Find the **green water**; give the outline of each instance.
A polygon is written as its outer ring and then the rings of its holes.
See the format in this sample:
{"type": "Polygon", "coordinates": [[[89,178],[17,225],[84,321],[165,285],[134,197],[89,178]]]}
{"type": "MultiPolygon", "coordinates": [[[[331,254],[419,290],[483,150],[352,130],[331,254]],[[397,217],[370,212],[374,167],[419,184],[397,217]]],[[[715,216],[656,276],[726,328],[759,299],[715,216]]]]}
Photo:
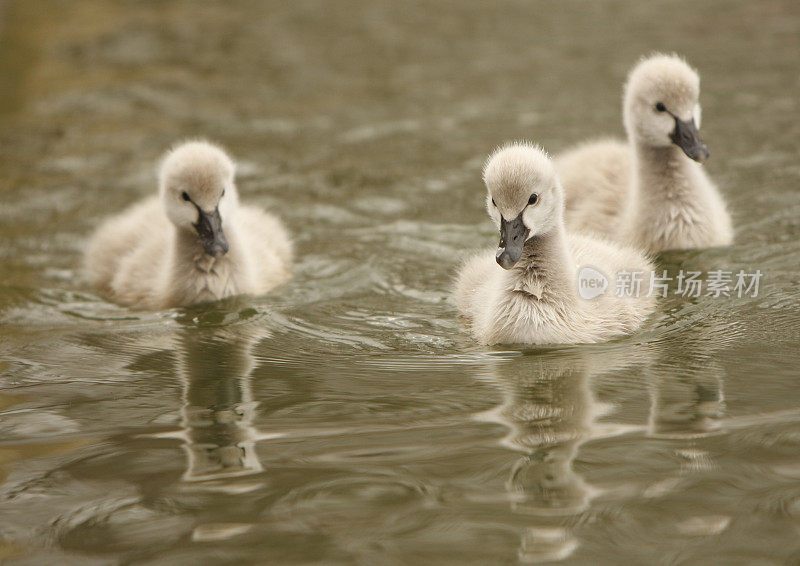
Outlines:
{"type": "Polygon", "coordinates": [[[800,190],[800,8],[795,1],[412,2],[128,2],[16,0],[0,4],[0,560],[13,564],[507,564],[558,561],[567,564],[795,564],[800,562],[800,190]],[[706,167],[729,201],[738,233],[731,248],[665,254],[660,260],[666,269],[763,271],[757,298],[668,297],[642,332],[611,344],[530,350],[480,347],[465,333],[447,296],[455,268],[467,252],[496,243],[497,236],[483,209],[482,160],[496,145],[508,139],[532,138],[554,152],[597,134],[621,135],[620,85],[637,57],[655,50],[679,51],[701,72],[704,136],[713,155],[706,167]],[[79,268],[86,239],[103,218],[155,190],[154,166],[164,149],[180,138],[203,135],[220,142],[238,159],[241,198],[279,213],[296,239],[297,262],[293,281],[270,295],[175,311],[137,314],[93,294],[79,268]]]}

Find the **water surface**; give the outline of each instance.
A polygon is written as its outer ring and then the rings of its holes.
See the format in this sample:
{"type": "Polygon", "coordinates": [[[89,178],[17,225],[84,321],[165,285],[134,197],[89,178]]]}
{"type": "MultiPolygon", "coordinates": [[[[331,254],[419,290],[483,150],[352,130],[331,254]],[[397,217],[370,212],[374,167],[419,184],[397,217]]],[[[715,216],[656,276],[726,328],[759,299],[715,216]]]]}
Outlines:
{"type": "Polygon", "coordinates": [[[0,7],[0,559],[12,564],[502,564],[556,562],[568,564],[779,564],[800,562],[800,275],[799,120],[800,8],[788,1],[440,2],[76,2],[5,2],[0,7]],[[637,57],[655,50],[680,51],[702,73],[703,131],[713,155],[707,166],[730,203],[737,230],[734,247],[666,254],[659,260],[667,270],[762,270],[764,276],[757,298],[669,297],[641,333],[604,345],[529,349],[480,347],[465,333],[448,298],[451,278],[466,253],[495,243],[496,235],[484,211],[480,169],[487,152],[507,139],[532,138],[554,152],[597,134],[621,135],[620,84],[637,57]],[[223,143],[238,160],[241,198],[278,212],[296,237],[297,263],[293,281],[268,296],[154,313],[139,313],[113,305],[90,290],[79,267],[86,238],[105,216],[154,191],[154,163],[172,141],[204,135],[223,143]]]}

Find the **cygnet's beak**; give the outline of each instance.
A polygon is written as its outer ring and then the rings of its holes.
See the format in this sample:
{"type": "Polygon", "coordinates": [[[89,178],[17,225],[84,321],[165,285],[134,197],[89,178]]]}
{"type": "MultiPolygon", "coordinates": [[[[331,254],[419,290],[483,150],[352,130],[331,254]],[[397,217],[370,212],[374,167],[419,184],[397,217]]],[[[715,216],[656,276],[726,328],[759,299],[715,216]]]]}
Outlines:
{"type": "Polygon", "coordinates": [[[229,248],[228,242],[222,229],[222,223],[219,209],[215,208],[213,212],[209,213],[204,211],[197,205],[198,214],[199,212],[198,222],[194,225],[197,231],[202,245],[206,253],[215,257],[219,257],[228,252],[229,248]]]}
{"type": "Polygon", "coordinates": [[[700,163],[704,163],[708,158],[710,153],[707,147],[702,140],[693,118],[689,121],[683,121],[673,115],[675,122],[675,129],[670,135],[671,140],[684,151],[689,158],[700,163]]]}
{"type": "Polygon", "coordinates": [[[501,215],[500,242],[496,254],[496,260],[499,265],[505,269],[511,269],[519,260],[522,254],[524,244],[527,239],[529,231],[522,219],[522,212],[513,221],[507,221],[501,215]]]}

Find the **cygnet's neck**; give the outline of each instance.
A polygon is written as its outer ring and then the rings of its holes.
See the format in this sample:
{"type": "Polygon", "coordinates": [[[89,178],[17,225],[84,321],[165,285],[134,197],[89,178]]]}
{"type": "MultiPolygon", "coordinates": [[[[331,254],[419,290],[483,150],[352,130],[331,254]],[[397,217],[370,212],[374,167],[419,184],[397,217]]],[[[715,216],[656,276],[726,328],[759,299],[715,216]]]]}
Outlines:
{"type": "Polygon", "coordinates": [[[546,233],[536,235],[526,240],[521,258],[512,271],[516,286],[515,290],[528,293],[540,299],[550,296],[562,301],[567,297],[574,297],[575,277],[575,270],[574,261],[568,249],[566,231],[562,222],[559,218],[555,227],[546,233]]]}
{"type": "Polygon", "coordinates": [[[239,251],[237,234],[233,226],[224,224],[223,227],[226,239],[230,247],[226,254],[216,257],[210,255],[206,253],[195,231],[184,230],[175,228],[174,233],[174,248],[172,269],[181,274],[185,274],[193,269],[206,273],[212,273],[228,262],[235,261],[239,251]]]}
{"type": "Polygon", "coordinates": [[[673,202],[687,200],[690,196],[693,178],[697,173],[697,164],[689,159],[678,146],[672,145],[665,147],[654,147],[638,143],[633,143],[634,165],[633,178],[641,204],[648,207],[657,202],[669,201],[673,202]]]}
{"type": "Polygon", "coordinates": [[[174,227],[172,245],[168,255],[169,259],[165,280],[164,305],[183,305],[216,300],[235,295],[240,293],[241,280],[248,277],[239,238],[234,226],[223,223],[223,227],[230,250],[224,256],[214,257],[205,253],[196,232],[174,227]]]}
{"type": "Polygon", "coordinates": [[[242,251],[236,227],[232,222],[223,220],[222,225],[228,245],[228,252],[218,257],[213,256],[206,253],[195,231],[175,228],[170,268],[173,279],[185,279],[189,273],[196,277],[209,277],[228,278],[231,272],[242,265],[241,257],[242,251]]]}

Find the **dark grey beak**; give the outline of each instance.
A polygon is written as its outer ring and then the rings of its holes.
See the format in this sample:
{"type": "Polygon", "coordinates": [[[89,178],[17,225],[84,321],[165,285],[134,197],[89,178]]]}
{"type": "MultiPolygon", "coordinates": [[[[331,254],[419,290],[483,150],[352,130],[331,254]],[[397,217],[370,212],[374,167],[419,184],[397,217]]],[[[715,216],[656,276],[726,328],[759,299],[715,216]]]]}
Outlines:
{"type": "Polygon", "coordinates": [[[700,163],[704,163],[708,158],[710,153],[707,147],[702,140],[693,118],[689,121],[683,121],[673,115],[676,124],[675,129],[670,135],[671,140],[684,151],[689,158],[700,163]]]}
{"type": "Polygon", "coordinates": [[[222,222],[218,207],[211,213],[204,212],[199,206],[196,206],[199,214],[198,222],[194,225],[198,233],[202,245],[206,253],[215,257],[219,257],[228,252],[229,248],[228,242],[222,229],[222,222]]]}
{"type": "Polygon", "coordinates": [[[511,269],[519,260],[522,254],[524,244],[527,238],[529,232],[528,228],[524,225],[522,218],[522,212],[513,221],[507,221],[501,217],[501,239],[496,254],[496,260],[499,265],[505,269],[511,269]]]}

